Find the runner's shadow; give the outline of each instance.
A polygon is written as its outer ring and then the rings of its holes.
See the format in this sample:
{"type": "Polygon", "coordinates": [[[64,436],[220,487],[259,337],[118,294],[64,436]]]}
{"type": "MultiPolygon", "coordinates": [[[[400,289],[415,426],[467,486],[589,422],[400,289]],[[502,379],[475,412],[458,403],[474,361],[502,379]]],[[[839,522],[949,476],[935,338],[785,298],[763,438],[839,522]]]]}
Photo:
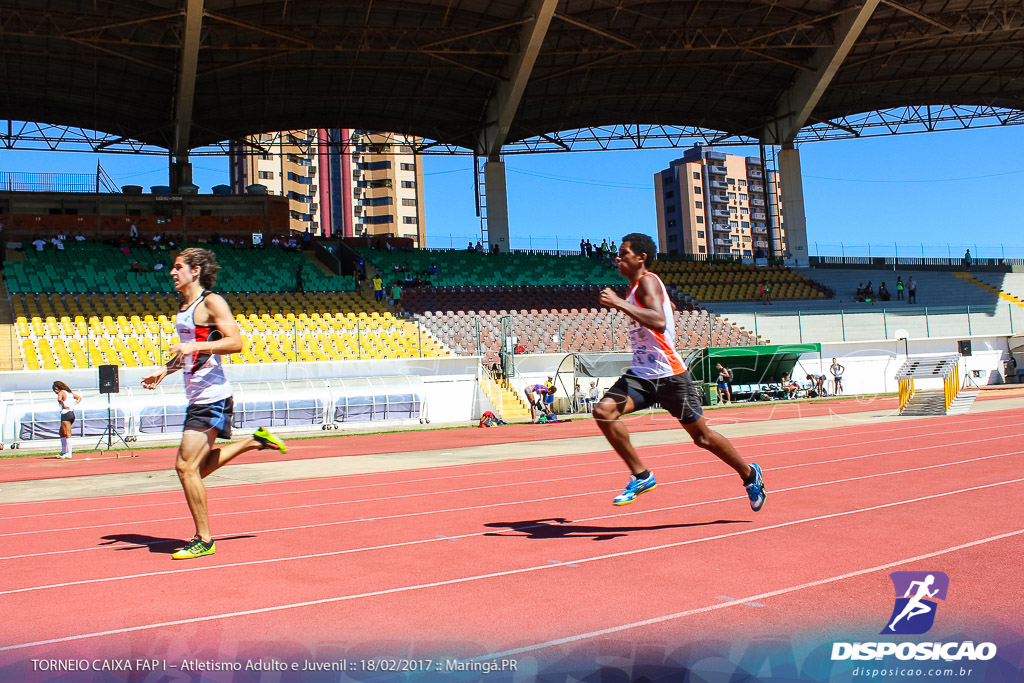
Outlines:
{"type": "Polygon", "coordinates": [[[506,533],[488,532],[483,536],[495,536],[540,539],[573,538],[590,538],[595,541],[610,540],[614,538],[626,536],[628,532],[663,530],[726,524],[751,523],[746,520],[719,520],[704,522],[656,525],[646,526],[604,526],[576,525],[563,517],[512,522],[500,522],[488,523],[483,526],[494,528],[506,528],[515,533],[506,533]]]}
{"type": "MultiPolygon", "coordinates": [[[[113,534],[102,537],[103,541],[99,546],[108,546],[117,543],[131,544],[126,546],[114,548],[119,551],[148,549],[149,553],[162,554],[171,554],[183,547],[188,539],[174,538],[159,538],[141,534],[127,533],[113,534]]],[[[253,535],[239,535],[224,537],[215,537],[214,541],[233,540],[256,537],[253,535]]]]}

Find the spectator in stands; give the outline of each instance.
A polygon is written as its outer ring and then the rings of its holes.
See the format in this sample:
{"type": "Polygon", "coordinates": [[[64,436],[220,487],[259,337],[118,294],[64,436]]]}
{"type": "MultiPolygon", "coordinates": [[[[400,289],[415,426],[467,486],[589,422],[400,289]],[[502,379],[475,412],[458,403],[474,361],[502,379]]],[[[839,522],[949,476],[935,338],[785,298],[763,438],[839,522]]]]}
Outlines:
{"type": "Polygon", "coordinates": [[[302,235],[302,240],[303,248],[307,250],[311,248],[312,234],[307,226],[302,235]]]}
{"type": "Polygon", "coordinates": [[[969,249],[967,249],[964,256],[963,263],[967,270],[969,271],[972,265],[972,257],[969,249]]]}
{"type": "Polygon", "coordinates": [[[395,281],[392,286],[391,291],[391,296],[392,304],[398,307],[401,303],[401,287],[399,282],[395,281]]]}
{"type": "Polygon", "coordinates": [[[477,253],[484,253],[485,250],[483,246],[481,241],[477,240],[479,241],[476,243],[476,247],[475,249],[477,253]]]}
{"type": "Polygon", "coordinates": [[[80,233],[74,236],[75,241],[80,242],[82,242],[86,241],[86,240],[85,236],[80,233]]]}
{"type": "Polygon", "coordinates": [[[374,291],[374,297],[377,302],[381,302],[383,300],[384,292],[384,284],[379,274],[372,280],[374,291]]]}
{"type": "Polygon", "coordinates": [[[586,242],[585,256],[589,258],[593,256],[593,246],[589,238],[586,242]]]}
{"type": "Polygon", "coordinates": [[[908,304],[916,304],[916,300],[917,284],[914,280],[912,276],[909,276],[907,286],[908,300],[908,304]]]}
{"type": "Polygon", "coordinates": [[[467,248],[467,251],[472,253],[475,252],[475,248],[472,242],[473,241],[469,241],[467,248]]]}
{"type": "Polygon", "coordinates": [[[139,237],[139,234],[137,226],[134,222],[130,226],[129,233],[129,237],[131,241],[137,241],[139,237]]]}
{"type": "Polygon", "coordinates": [[[871,281],[868,282],[863,291],[863,300],[866,302],[870,302],[874,300],[875,296],[874,289],[871,281]]]}
{"type": "Polygon", "coordinates": [[[881,301],[886,302],[891,300],[891,294],[887,288],[885,282],[881,282],[878,292],[878,299],[881,301]]]}
{"type": "Polygon", "coordinates": [[[495,255],[500,253],[500,246],[497,242],[492,245],[491,253],[495,255]]]}
{"type": "Polygon", "coordinates": [[[761,301],[762,305],[771,305],[771,285],[769,281],[765,280],[761,287],[761,301]]]}
{"type": "Polygon", "coordinates": [[[136,273],[151,272],[147,267],[143,266],[138,262],[132,262],[129,268],[129,272],[136,273]]]}
{"type": "Polygon", "coordinates": [[[837,396],[841,394],[843,390],[842,379],[843,373],[845,369],[844,365],[839,364],[836,358],[832,358],[832,363],[830,367],[830,372],[833,376],[834,390],[833,394],[837,396]]]}
{"type": "Polygon", "coordinates": [[[527,351],[526,347],[521,343],[517,343],[514,347],[514,354],[517,355],[525,354],[527,351]]]}
{"type": "Polygon", "coordinates": [[[37,236],[35,240],[31,242],[37,252],[43,252],[45,248],[46,241],[41,238],[37,236]]]}
{"type": "Polygon", "coordinates": [[[904,300],[904,284],[901,277],[898,276],[896,283],[897,301],[901,301],[904,300]]]}
{"type": "Polygon", "coordinates": [[[58,251],[62,251],[65,249],[63,240],[61,235],[57,235],[51,239],[51,243],[58,251]]]}
{"type": "Polygon", "coordinates": [[[731,403],[731,397],[730,384],[732,377],[731,371],[720,363],[715,365],[718,373],[716,384],[717,390],[717,397],[718,403],[731,403]]]}
{"type": "Polygon", "coordinates": [[[860,282],[856,288],[855,297],[855,301],[862,302],[864,301],[864,289],[863,282],[860,282]]]}
{"type": "Polygon", "coordinates": [[[580,249],[581,255],[586,256],[586,244],[585,240],[581,237],[580,245],[580,249]]]}

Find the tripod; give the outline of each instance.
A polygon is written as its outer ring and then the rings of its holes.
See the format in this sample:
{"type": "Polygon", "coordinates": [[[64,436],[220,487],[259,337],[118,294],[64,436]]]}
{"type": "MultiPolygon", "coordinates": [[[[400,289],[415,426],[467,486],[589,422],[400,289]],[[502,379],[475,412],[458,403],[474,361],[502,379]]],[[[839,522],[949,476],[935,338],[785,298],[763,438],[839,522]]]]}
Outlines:
{"type": "Polygon", "coordinates": [[[119,434],[115,428],[112,416],[112,411],[110,393],[107,393],[108,411],[108,415],[107,424],[104,431],[101,435],[94,450],[99,450],[105,436],[107,443],[106,450],[111,450],[114,437],[121,442],[125,449],[129,448],[123,437],[119,434]]]}

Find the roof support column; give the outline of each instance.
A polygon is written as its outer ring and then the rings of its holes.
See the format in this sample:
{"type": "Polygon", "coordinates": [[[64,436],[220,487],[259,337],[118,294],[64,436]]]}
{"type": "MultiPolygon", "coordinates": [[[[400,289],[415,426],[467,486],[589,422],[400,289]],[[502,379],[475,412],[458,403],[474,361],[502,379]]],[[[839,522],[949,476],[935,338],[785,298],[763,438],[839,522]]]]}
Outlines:
{"type": "Polygon", "coordinates": [[[181,184],[192,184],[192,168],[189,159],[189,147],[192,122],[196,75],[204,9],[204,0],[185,0],[185,10],[181,65],[178,76],[178,86],[175,100],[173,148],[171,150],[170,175],[170,184],[173,192],[177,192],[181,184]]]}
{"type": "Polygon", "coordinates": [[[510,252],[508,208],[505,167],[504,163],[499,161],[488,161],[484,167],[484,179],[486,187],[487,209],[487,228],[489,247],[497,245],[502,253],[510,252]]]}
{"type": "Polygon", "coordinates": [[[504,78],[497,86],[485,109],[487,125],[478,133],[477,152],[489,160],[485,165],[484,177],[487,201],[487,229],[489,245],[497,244],[503,252],[510,248],[505,167],[499,160],[501,149],[506,139],[545,36],[558,4],[558,0],[531,0],[525,13],[533,19],[523,25],[519,39],[519,52],[510,58],[504,74],[504,78]]]}
{"type": "Polygon", "coordinates": [[[798,265],[806,265],[809,254],[808,247],[805,210],[802,186],[802,177],[799,152],[792,143],[784,143],[778,157],[785,232],[789,253],[798,260],[798,265]]]}

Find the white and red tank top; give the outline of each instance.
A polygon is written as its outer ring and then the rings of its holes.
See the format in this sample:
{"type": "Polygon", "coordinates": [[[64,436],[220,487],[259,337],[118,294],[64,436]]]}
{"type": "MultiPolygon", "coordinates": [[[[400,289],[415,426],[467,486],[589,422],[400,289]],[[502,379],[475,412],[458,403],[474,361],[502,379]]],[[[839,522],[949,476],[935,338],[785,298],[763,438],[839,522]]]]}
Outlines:
{"type": "MultiPolygon", "coordinates": [[[[183,371],[185,391],[189,404],[208,404],[228,398],[232,395],[232,388],[225,376],[220,354],[203,352],[188,355],[184,360],[183,371]]],[[[205,289],[198,298],[184,310],[177,312],[175,325],[181,343],[215,341],[223,336],[215,326],[205,326],[195,325],[194,314],[197,307],[211,292],[205,289]]]]}
{"type": "MultiPolygon", "coordinates": [[[[661,291],[661,304],[666,323],[665,331],[660,333],[644,326],[632,318],[629,319],[629,335],[633,351],[632,370],[637,376],[649,379],[662,378],[682,374],[687,368],[674,346],[676,337],[675,321],[670,300],[664,284],[654,272],[648,272],[642,277],[652,277],[656,280],[661,291]]],[[[641,281],[637,281],[626,298],[626,302],[642,307],[635,296],[641,281]]]]}

